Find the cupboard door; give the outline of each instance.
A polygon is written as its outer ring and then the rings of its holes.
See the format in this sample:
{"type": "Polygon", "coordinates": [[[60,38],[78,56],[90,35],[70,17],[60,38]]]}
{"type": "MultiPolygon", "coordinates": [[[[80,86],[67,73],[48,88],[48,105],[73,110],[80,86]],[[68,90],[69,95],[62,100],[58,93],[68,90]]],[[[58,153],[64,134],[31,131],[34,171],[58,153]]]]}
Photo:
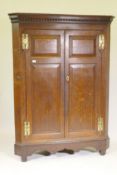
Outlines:
{"type": "Polygon", "coordinates": [[[97,130],[98,126],[97,125],[98,117],[100,114],[100,109],[101,87],[101,58],[100,53],[98,47],[98,37],[99,31],[77,31],[68,30],[66,33],[65,37],[66,41],[66,48],[65,53],[66,57],[65,66],[66,70],[65,71],[65,76],[69,76],[70,77],[66,79],[65,87],[66,85],[66,91],[65,100],[66,108],[65,112],[66,118],[66,137],[92,137],[97,135],[98,134],[97,130]]]}
{"type": "Polygon", "coordinates": [[[64,137],[64,31],[60,30],[29,30],[25,32],[27,32],[29,36],[29,48],[26,52],[26,74],[27,80],[26,78],[27,84],[27,120],[30,121],[31,129],[31,135],[27,139],[34,141],[32,142],[39,140],[60,138],[64,137]]]}

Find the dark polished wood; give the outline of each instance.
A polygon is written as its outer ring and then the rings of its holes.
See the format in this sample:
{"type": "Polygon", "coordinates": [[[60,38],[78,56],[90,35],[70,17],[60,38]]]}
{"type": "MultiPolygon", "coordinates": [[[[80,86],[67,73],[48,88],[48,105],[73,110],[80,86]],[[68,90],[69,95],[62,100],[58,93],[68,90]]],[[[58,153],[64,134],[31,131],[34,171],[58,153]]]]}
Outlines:
{"type": "Polygon", "coordinates": [[[44,14],[36,13],[13,13],[9,14],[9,15],[11,19],[12,23],[48,23],[46,22],[53,23],[71,23],[69,24],[74,23],[74,24],[77,23],[79,24],[84,23],[82,24],[87,23],[95,23],[93,24],[98,23],[102,23],[102,24],[111,22],[113,18],[112,16],[108,16],[86,15],[74,15],[68,14],[70,15],[60,14],[46,14],[42,13],[44,14]]]}
{"type": "Polygon", "coordinates": [[[12,22],[13,32],[13,53],[14,75],[14,90],[15,112],[15,127],[16,133],[15,154],[22,156],[22,161],[26,161],[28,156],[37,153],[45,152],[46,155],[63,150],[70,153],[84,149],[95,148],[102,155],[104,155],[109,145],[108,130],[108,96],[109,70],[110,24],[113,18],[112,16],[61,15],[55,14],[36,14],[14,13],[9,15],[12,22]],[[29,47],[26,51],[22,49],[22,33],[28,34],[29,42],[29,47]],[[24,136],[24,122],[27,121],[30,123],[30,130],[31,132],[29,136],[24,136]],[[99,34],[103,34],[105,38],[105,43],[104,50],[99,49],[99,34]],[[104,126],[103,131],[99,132],[98,129],[98,118],[101,116],[104,122],[104,126]]]}
{"type": "Polygon", "coordinates": [[[60,30],[59,31],[49,30],[26,30],[30,37],[30,49],[26,53],[26,66],[27,74],[26,72],[27,79],[26,84],[27,82],[27,112],[28,120],[31,124],[31,133],[30,140],[34,141],[39,139],[64,138],[64,80],[62,72],[64,72],[64,31],[60,30]]]}
{"type": "Polygon", "coordinates": [[[98,47],[96,47],[96,43],[98,43],[98,39],[99,31],[93,30],[95,31],[86,31],[88,30],[83,31],[73,30],[75,31],[70,30],[68,31],[67,29],[66,34],[66,50],[65,48],[66,55],[65,59],[66,63],[66,74],[68,74],[70,78],[70,82],[65,84],[67,85],[66,90],[67,94],[65,95],[69,98],[66,101],[68,109],[67,120],[66,132],[67,137],[72,137],[95,136],[97,135],[97,121],[98,115],[96,115],[101,113],[99,105],[100,105],[99,101],[101,97],[100,91],[101,92],[100,86],[101,82],[101,73],[100,75],[101,69],[101,59],[98,47]]]}
{"type": "MultiPolygon", "coordinates": [[[[92,139],[88,140],[87,139],[81,140],[71,140],[65,141],[55,142],[52,141],[52,142],[37,144],[15,144],[15,154],[21,156],[23,162],[27,161],[27,156],[30,156],[35,153],[36,154],[42,154],[42,152],[46,152],[43,150],[48,150],[48,155],[51,154],[53,154],[57,152],[60,152],[60,150],[68,150],[68,153],[70,149],[71,150],[75,152],[77,152],[81,150],[87,150],[92,151],[93,149],[93,153],[95,149],[95,151],[99,151],[100,154],[103,155],[105,154],[106,150],[109,146],[109,142],[108,138],[104,139],[105,138],[96,139],[95,141],[94,137],[92,141],[92,139]]],[[[73,153],[72,151],[71,153],[73,153]]]]}

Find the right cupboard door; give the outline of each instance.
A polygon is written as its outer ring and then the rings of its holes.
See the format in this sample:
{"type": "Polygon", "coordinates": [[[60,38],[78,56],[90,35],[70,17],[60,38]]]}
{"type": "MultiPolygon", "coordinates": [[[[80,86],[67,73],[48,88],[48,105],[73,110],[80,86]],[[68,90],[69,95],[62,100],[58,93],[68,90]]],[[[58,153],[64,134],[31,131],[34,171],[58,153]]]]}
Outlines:
{"type": "Polygon", "coordinates": [[[65,102],[66,106],[65,113],[66,122],[65,131],[66,137],[70,138],[89,137],[93,137],[98,136],[98,130],[97,132],[98,126],[98,118],[100,114],[101,96],[101,53],[98,46],[98,37],[100,33],[99,31],[94,31],[96,30],[90,31],[86,30],[80,31],[82,30],[67,30],[65,34],[65,72],[66,78],[65,89],[66,87],[65,94],[65,102]]]}

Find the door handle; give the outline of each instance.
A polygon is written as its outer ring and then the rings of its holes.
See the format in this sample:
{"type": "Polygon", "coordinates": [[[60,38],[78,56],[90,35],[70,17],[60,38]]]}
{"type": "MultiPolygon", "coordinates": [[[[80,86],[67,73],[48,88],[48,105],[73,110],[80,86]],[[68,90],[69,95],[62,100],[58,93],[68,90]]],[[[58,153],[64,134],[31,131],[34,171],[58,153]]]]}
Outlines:
{"type": "Polygon", "coordinates": [[[69,82],[69,78],[70,79],[68,74],[66,77],[66,81],[69,82]]]}

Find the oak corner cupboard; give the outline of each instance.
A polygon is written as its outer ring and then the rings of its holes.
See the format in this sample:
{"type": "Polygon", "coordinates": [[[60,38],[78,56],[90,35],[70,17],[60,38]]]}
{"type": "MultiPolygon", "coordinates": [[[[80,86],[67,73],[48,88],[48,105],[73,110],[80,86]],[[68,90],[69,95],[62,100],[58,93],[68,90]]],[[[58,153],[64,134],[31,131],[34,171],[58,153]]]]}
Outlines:
{"type": "Polygon", "coordinates": [[[68,152],[73,151],[77,151],[85,148],[89,149],[93,148],[102,155],[104,155],[109,145],[108,130],[108,107],[109,61],[109,56],[110,26],[113,16],[97,16],[75,15],[42,14],[21,13],[13,13],[9,15],[12,23],[13,35],[13,47],[14,81],[15,116],[15,129],[16,133],[15,154],[20,155],[23,161],[26,161],[28,156],[32,155],[34,153],[38,153],[45,151],[52,153],[66,149],[68,152]]]}

